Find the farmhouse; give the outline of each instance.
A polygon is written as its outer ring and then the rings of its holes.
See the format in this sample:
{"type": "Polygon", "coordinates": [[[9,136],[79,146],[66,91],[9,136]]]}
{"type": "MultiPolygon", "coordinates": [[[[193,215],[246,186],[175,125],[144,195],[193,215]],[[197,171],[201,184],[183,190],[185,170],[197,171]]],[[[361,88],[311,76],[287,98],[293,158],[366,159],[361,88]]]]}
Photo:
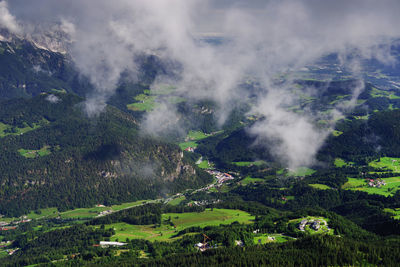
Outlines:
{"type": "Polygon", "coordinates": [[[302,231],[306,230],[305,229],[306,224],[307,226],[308,221],[305,219],[304,219],[300,222],[299,226],[299,230],[302,231]]]}

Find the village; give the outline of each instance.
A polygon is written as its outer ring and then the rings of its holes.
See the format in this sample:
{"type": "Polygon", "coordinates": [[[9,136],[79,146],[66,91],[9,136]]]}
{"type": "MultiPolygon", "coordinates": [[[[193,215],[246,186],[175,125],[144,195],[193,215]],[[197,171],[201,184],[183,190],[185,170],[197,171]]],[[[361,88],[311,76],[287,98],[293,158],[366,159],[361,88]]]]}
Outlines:
{"type": "Polygon", "coordinates": [[[381,187],[386,185],[386,182],[384,180],[380,179],[366,179],[366,181],[369,187],[372,187],[381,188],[381,187]]]}

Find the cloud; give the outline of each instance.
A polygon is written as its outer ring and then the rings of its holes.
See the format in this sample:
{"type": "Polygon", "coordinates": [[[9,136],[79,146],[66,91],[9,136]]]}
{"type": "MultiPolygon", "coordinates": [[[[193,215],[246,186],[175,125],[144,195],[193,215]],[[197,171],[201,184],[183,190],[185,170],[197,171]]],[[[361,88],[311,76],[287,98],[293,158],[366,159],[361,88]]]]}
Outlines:
{"type": "Polygon", "coordinates": [[[51,103],[55,104],[61,101],[61,99],[55,95],[51,94],[47,96],[46,99],[48,101],[51,103]]]}
{"type": "Polygon", "coordinates": [[[5,28],[11,32],[14,33],[20,33],[20,28],[14,16],[10,14],[9,9],[8,11],[8,6],[7,2],[3,0],[3,1],[0,2],[0,26],[1,28],[5,28]]]}
{"type": "MultiPolygon", "coordinates": [[[[291,167],[310,164],[327,134],[315,126],[316,116],[306,111],[300,114],[287,111],[288,102],[294,104],[298,99],[292,94],[294,78],[290,74],[330,53],[337,53],[343,65],[350,65],[357,78],[362,71],[357,64],[357,59],[374,58],[388,64],[394,64],[395,60],[390,51],[390,42],[400,36],[399,19],[400,2],[395,0],[376,1],[372,0],[337,1],[299,0],[265,1],[257,0],[210,0],[206,1],[194,0],[149,0],[145,1],[123,0],[61,0],[56,2],[49,0],[13,0],[9,6],[14,15],[21,21],[60,21],[73,40],[70,52],[79,70],[90,79],[96,89],[87,99],[86,108],[88,115],[95,115],[103,109],[107,100],[115,92],[121,73],[127,70],[134,74],[138,69],[134,60],[137,55],[144,53],[153,53],[164,59],[169,59],[180,63],[182,72],[175,85],[180,93],[191,99],[211,99],[217,102],[219,109],[217,113],[221,125],[231,110],[247,96],[238,85],[247,77],[254,77],[265,89],[259,94],[257,103],[252,111],[264,116],[265,120],[260,121],[249,131],[259,136],[259,140],[268,139],[276,140],[272,150],[291,167]],[[208,36],[219,36],[228,40],[220,45],[213,45],[198,40],[208,36]],[[278,83],[275,78],[283,73],[287,75],[285,83],[278,83]],[[33,4],[44,8],[32,8],[33,4]]],[[[164,121],[175,123],[177,116],[176,111],[168,105],[163,105],[149,114],[145,122],[147,126],[160,125],[164,121]]],[[[351,104],[355,102],[363,87],[355,87],[351,104]]]]}

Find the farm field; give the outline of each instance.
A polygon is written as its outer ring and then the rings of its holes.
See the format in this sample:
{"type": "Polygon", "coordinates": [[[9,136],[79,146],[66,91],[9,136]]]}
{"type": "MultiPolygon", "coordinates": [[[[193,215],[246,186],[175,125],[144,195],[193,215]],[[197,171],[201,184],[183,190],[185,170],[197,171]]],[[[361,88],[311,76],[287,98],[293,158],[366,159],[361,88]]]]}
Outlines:
{"type": "Polygon", "coordinates": [[[383,178],[382,180],[386,182],[386,185],[382,186],[381,188],[368,186],[365,180],[364,179],[348,178],[348,182],[343,185],[342,187],[343,189],[356,190],[362,191],[366,192],[370,194],[377,194],[387,196],[393,195],[400,187],[400,177],[393,177],[389,178],[383,178]]]}
{"type": "Polygon", "coordinates": [[[260,182],[265,182],[265,180],[261,178],[253,178],[249,176],[245,178],[239,182],[242,185],[246,185],[251,183],[260,182]]]}
{"type": "Polygon", "coordinates": [[[256,161],[252,162],[231,162],[234,164],[238,166],[249,167],[254,165],[255,166],[259,166],[265,163],[264,161],[256,161]]]}
{"type": "Polygon", "coordinates": [[[179,205],[180,203],[181,202],[187,198],[185,196],[182,196],[178,197],[174,199],[167,203],[170,205],[179,205]]]}
{"type": "MultiPolygon", "coordinates": [[[[64,219],[95,218],[101,211],[110,210],[117,211],[128,208],[136,206],[141,205],[146,202],[156,202],[153,200],[141,200],[139,201],[131,202],[115,205],[105,207],[101,207],[81,208],[70,210],[63,212],[58,212],[57,208],[49,208],[41,209],[37,212],[31,211],[27,216],[28,219],[36,219],[53,218],[59,216],[64,219]]],[[[1,218],[1,222],[2,221],[10,222],[19,219],[17,218],[1,218]]]]}
{"type": "MultiPolygon", "coordinates": [[[[33,127],[31,127],[27,125],[23,128],[13,127],[10,125],[5,124],[0,122],[0,137],[4,137],[10,135],[20,135],[28,132],[39,128],[41,127],[40,123],[33,123],[33,127]],[[11,131],[12,132],[7,132],[7,131],[11,131]],[[13,129],[13,131],[10,130],[13,129]]],[[[42,120],[46,123],[48,123],[48,121],[46,120],[42,120]]]]}
{"type": "Polygon", "coordinates": [[[310,175],[316,172],[315,170],[305,167],[301,167],[294,170],[289,171],[287,175],[290,176],[305,176],[310,175]]]}
{"type": "Polygon", "coordinates": [[[369,166],[376,168],[390,170],[396,172],[400,172],[400,158],[383,157],[378,160],[373,161],[369,163],[369,166]]]}
{"type": "Polygon", "coordinates": [[[179,147],[183,150],[184,150],[189,147],[191,147],[195,148],[199,145],[194,141],[189,141],[187,142],[183,142],[179,144],[179,147]]]}
{"type": "Polygon", "coordinates": [[[200,168],[204,169],[208,169],[211,168],[211,165],[210,165],[208,160],[202,160],[197,166],[200,168]]]}
{"type": "Polygon", "coordinates": [[[328,186],[323,184],[310,184],[308,185],[316,189],[325,190],[330,189],[332,188],[328,186]]]}
{"type": "Polygon", "coordinates": [[[154,227],[154,225],[132,225],[125,223],[115,223],[106,225],[106,228],[115,228],[116,234],[110,238],[113,241],[117,240],[125,242],[126,238],[133,239],[138,238],[153,241],[173,241],[172,236],[178,232],[186,228],[196,226],[201,227],[224,224],[229,224],[236,221],[240,223],[249,223],[254,220],[254,216],[252,216],[246,212],[238,210],[220,209],[214,209],[212,210],[208,209],[203,212],[197,213],[198,212],[186,213],[167,213],[162,215],[162,221],[168,220],[170,217],[172,223],[177,227],[175,228],[168,224],[163,224],[159,227],[154,227]]]}
{"type": "Polygon", "coordinates": [[[189,147],[191,147],[196,148],[198,145],[196,141],[202,140],[203,139],[210,136],[200,131],[189,131],[185,139],[185,142],[179,143],[180,148],[183,150],[184,150],[189,147]]]}
{"type": "Polygon", "coordinates": [[[155,102],[156,96],[150,96],[145,94],[141,94],[137,96],[136,95],[135,99],[137,102],[130,104],[127,105],[127,108],[134,111],[150,111],[157,107],[157,103],[155,102]]]}

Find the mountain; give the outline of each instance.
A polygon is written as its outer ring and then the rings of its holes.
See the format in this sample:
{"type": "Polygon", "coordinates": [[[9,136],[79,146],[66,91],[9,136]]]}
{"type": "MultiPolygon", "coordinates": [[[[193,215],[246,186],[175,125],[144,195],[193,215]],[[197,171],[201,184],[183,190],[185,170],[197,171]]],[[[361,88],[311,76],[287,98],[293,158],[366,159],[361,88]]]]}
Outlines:
{"type": "Polygon", "coordinates": [[[185,159],[178,146],[162,142],[142,135],[134,118],[110,106],[96,118],[88,119],[81,111],[80,106],[83,99],[76,96],[63,93],[53,94],[44,93],[30,99],[15,99],[0,103],[0,137],[1,168],[0,214],[19,215],[31,210],[47,207],[58,207],[61,211],[69,208],[91,206],[100,203],[115,203],[160,197],[166,193],[172,193],[183,189],[203,185],[210,181],[209,176],[185,159]]]}

